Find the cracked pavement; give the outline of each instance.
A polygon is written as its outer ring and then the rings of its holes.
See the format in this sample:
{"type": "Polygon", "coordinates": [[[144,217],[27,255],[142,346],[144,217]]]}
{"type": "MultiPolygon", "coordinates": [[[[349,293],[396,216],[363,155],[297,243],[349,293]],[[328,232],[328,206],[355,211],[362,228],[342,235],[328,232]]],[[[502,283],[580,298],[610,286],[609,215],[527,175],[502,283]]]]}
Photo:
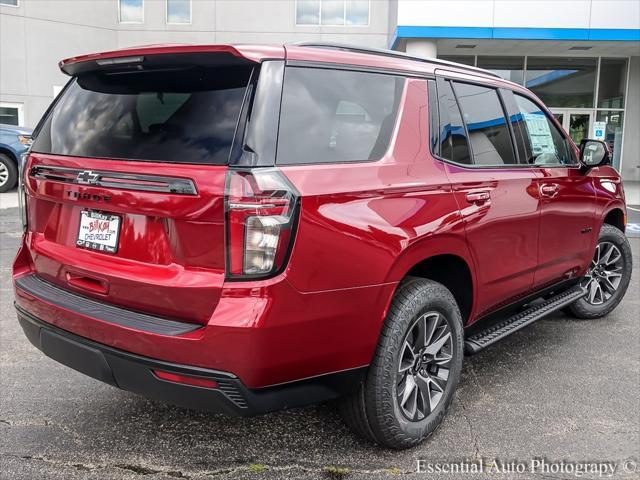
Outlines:
{"type": "MultiPolygon", "coordinates": [[[[101,383],[52,361],[31,346],[19,327],[13,310],[10,265],[20,238],[17,209],[0,210],[0,479],[173,479],[180,478],[339,479],[428,478],[416,472],[416,460],[455,461],[474,458],[529,461],[533,457],[571,461],[640,459],[640,372],[639,277],[637,268],[625,300],[610,316],[599,320],[577,321],[558,313],[525,329],[473,357],[466,358],[459,388],[447,418],[433,436],[420,446],[400,453],[364,443],[348,431],[331,406],[326,404],[245,419],[191,411],[148,400],[101,383]]],[[[575,478],[570,475],[529,474],[517,478],[575,478]]],[[[636,265],[640,265],[640,239],[631,239],[636,265]]],[[[634,478],[638,476],[616,474],[615,478],[634,478]]]]}

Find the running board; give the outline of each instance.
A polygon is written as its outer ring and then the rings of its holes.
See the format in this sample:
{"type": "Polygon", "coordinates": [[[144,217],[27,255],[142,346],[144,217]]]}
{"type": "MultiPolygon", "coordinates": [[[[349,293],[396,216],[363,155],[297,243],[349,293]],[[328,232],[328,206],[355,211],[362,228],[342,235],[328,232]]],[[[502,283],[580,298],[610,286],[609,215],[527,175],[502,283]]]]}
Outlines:
{"type": "Polygon", "coordinates": [[[586,289],[578,285],[563,292],[553,297],[534,307],[532,307],[496,324],[465,339],[465,354],[474,354],[494,343],[523,328],[546,316],[551,313],[568,305],[586,294],[586,289]]]}

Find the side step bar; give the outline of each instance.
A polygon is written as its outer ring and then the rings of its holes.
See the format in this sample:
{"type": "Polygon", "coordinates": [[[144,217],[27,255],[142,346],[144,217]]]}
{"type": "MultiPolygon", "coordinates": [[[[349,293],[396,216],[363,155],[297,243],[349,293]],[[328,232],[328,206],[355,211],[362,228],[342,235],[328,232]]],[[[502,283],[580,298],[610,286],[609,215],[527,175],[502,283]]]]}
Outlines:
{"type": "Polygon", "coordinates": [[[530,308],[470,336],[465,339],[465,354],[474,354],[509,335],[525,327],[546,316],[552,312],[565,307],[586,294],[586,289],[578,285],[563,292],[551,298],[536,306],[530,308]]]}

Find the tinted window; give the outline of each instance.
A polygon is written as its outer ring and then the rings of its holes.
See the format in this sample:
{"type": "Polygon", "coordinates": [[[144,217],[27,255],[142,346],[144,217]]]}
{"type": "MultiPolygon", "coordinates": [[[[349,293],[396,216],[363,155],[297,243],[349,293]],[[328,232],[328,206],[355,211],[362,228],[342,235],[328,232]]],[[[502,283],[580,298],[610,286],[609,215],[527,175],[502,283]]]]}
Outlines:
{"type": "Polygon", "coordinates": [[[544,165],[573,164],[573,158],[564,137],[541,109],[529,99],[516,94],[514,95],[518,112],[512,119],[517,141],[524,143],[518,150],[525,152],[527,162],[531,164],[544,165]]]}
{"type": "Polygon", "coordinates": [[[389,75],[347,71],[339,71],[309,68],[287,67],[285,74],[277,152],[277,162],[281,164],[297,164],[378,160],[386,153],[394,125],[404,79],[389,75]]]}
{"type": "Polygon", "coordinates": [[[441,157],[458,163],[467,164],[471,163],[466,131],[464,127],[456,99],[449,81],[438,79],[437,83],[440,124],[440,132],[439,136],[440,150],[441,157]]]}
{"type": "Polygon", "coordinates": [[[223,164],[227,161],[250,72],[248,68],[198,68],[189,70],[165,71],[161,73],[147,72],[113,75],[93,74],[80,77],[66,89],[39,131],[33,146],[33,151],[47,153],[76,156],[193,163],[223,164]]]}
{"type": "Polygon", "coordinates": [[[494,165],[517,164],[513,149],[509,130],[501,103],[496,90],[475,85],[454,82],[454,86],[469,136],[474,163],[481,165],[494,165]]]}

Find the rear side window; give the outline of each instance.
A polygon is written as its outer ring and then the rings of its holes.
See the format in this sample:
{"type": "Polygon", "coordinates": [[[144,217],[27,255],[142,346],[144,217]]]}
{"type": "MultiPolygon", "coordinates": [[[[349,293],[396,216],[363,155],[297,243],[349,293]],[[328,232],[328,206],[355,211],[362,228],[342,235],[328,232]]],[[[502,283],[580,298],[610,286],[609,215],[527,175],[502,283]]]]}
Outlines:
{"type": "Polygon", "coordinates": [[[277,148],[277,164],[290,164],[334,163],[378,160],[384,155],[388,147],[395,122],[404,83],[403,77],[373,73],[312,68],[286,67],[277,148]]]}
{"type": "Polygon", "coordinates": [[[439,78],[437,82],[439,114],[439,142],[440,156],[445,159],[462,164],[472,164],[471,159],[466,130],[464,126],[456,98],[452,89],[449,81],[439,78]]]}
{"type": "Polygon", "coordinates": [[[476,85],[454,82],[455,93],[458,99],[464,120],[466,125],[473,154],[474,163],[478,165],[493,166],[517,164],[511,140],[511,136],[502,105],[496,90],[476,85]]]}
{"type": "Polygon", "coordinates": [[[512,122],[518,143],[522,142],[518,149],[524,153],[529,164],[538,165],[569,165],[574,164],[574,158],[565,138],[550,120],[542,109],[530,100],[518,94],[514,94],[516,104],[518,112],[512,122]]]}
{"type": "Polygon", "coordinates": [[[75,79],[50,112],[39,130],[32,148],[35,152],[74,156],[203,164],[227,164],[230,150],[251,71],[251,67],[194,67],[187,69],[110,74],[101,73],[85,74],[75,79]]]}

